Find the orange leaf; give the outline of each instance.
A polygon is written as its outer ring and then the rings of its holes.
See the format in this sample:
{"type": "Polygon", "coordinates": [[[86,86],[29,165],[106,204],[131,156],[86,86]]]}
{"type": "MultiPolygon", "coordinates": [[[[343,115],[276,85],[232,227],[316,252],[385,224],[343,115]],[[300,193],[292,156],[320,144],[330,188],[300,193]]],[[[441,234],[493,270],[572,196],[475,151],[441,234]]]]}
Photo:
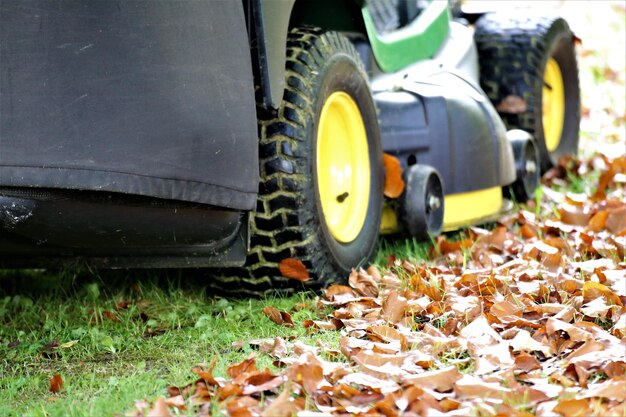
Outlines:
{"type": "Polygon", "coordinates": [[[599,232],[605,228],[606,223],[609,213],[606,210],[600,211],[593,215],[589,221],[588,226],[589,229],[595,232],[599,232]]]}
{"type": "Polygon", "coordinates": [[[256,359],[253,351],[248,357],[241,362],[237,364],[232,365],[227,368],[227,373],[230,378],[234,379],[241,374],[251,372],[257,371],[256,364],[256,359]]]}
{"type": "Polygon", "coordinates": [[[617,209],[611,210],[609,211],[605,226],[612,233],[616,235],[623,236],[623,234],[626,230],[626,207],[622,207],[617,209]]]}
{"type": "Polygon", "coordinates": [[[562,400],[554,407],[553,411],[558,413],[565,417],[582,417],[590,415],[591,411],[589,405],[589,399],[581,399],[579,400],[573,399],[571,400],[562,400]]]}
{"type": "Polygon", "coordinates": [[[613,292],[605,285],[590,281],[587,281],[583,286],[582,292],[583,294],[583,299],[585,303],[589,302],[599,297],[604,297],[608,304],[622,306],[622,303],[618,295],[613,292]]]}
{"type": "Polygon", "coordinates": [[[310,277],[306,267],[300,260],[293,258],[282,259],[279,264],[279,268],[280,272],[284,277],[302,282],[309,281],[310,277]]]}
{"type": "Polygon", "coordinates": [[[154,403],[153,408],[148,412],[147,417],[169,417],[173,416],[169,410],[169,407],[166,401],[163,397],[159,397],[154,403]]]}
{"type": "Polygon", "coordinates": [[[268,306],[262,309],[262,312],[272,321],[277,324],[292,327],[294,326],[294,324],[289,313],[281,311],[274,307],[268,306]]]}
{"type": "Polygon", "coordinates": [[[199,377],[207,383],[216,386],[220,386],[219,382],[213,377],[212,373],[217,363],[217,355],[212,360],[212,361],[207,370],[203,370],[202,368],[197,366],[192,368],[192,372],[196,373],[199,377]]]}
{"type": "Polygon", "coordinates": [[[349,285],[358,293],[363,296],[368,297],[377,297],[379,290],[378,285],[374,279],[361,268],[360,268],[358,272],[353,269],[349,276],[349,285]]]}
{"type": "Polygon", "coordinates": [[[535,229],[531,226],[527,224],[524,224],[520,229],[520,233],[523,238],[527,239],[537,237],[537,233],[535,229]]]}
{"type": "Polygon", "coordinates": [[[402,178],[402,166],[397,158],[386,153],[383,153],[383,158],[385,173],[384,195],[390,198],[398,198],[403,192],[406,184],[402,178]]]}
{"type": "Polygon", "coordinates": [[[53,393],[57,393],[61,390],[63,383],[62,377],[58,374],[54,374],[50,379],[50,391],[53,393]]]}

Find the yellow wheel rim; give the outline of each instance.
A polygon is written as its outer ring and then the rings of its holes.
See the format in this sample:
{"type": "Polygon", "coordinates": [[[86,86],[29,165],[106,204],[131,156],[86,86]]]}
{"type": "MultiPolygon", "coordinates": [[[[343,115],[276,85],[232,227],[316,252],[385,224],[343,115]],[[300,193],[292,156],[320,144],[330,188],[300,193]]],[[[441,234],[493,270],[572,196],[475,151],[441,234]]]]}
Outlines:
{"type": "Polygon", "coordinates": [[[544,83],[542,95],[542,117],[545,141],[547,149],[551,152],[557,149],[559,145],[563,127],[565,102],[563,81],[561,71],[558,64],[554,58],[549,58],[544,73],[544,83]]]}
{"type": "Polygon", "coordinates": [[[359,108],[350,96],[343,92],[334,92],[327,98],[320,115],[317,137],[316,160],[316,170],[319,195],[326,224],[332,235],[338,242],[347,243],[353,241],[359,234],[365,221],[369,201],[370,183],[370,171],[369,152],[366,131],[359,108]]]}

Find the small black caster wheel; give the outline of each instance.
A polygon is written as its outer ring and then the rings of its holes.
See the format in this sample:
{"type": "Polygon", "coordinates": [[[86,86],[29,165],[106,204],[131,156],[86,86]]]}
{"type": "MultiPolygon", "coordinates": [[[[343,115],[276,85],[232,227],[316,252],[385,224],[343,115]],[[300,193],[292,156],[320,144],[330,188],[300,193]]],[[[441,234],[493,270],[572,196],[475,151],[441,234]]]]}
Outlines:
{"type": "Polygon", "coordinates": [[[533,137],[527,132],[515,129],[507,132],[507,138],[512,146],[514,156],[516,172],[516,181],[508,187],[505,187],[505,197],[512,198],[519,202],[525,202],[533,198],[540,181],[540,159],[538,150],[535,145],[533,137]]]}
{"type": "Polygon", "coordinates": [[[405,172],[406,189],[400,199],[399,214],[400,224],[406,233],[419,240],[425,240],[442,233],[444,210],[444,200],[443,185],[440,174],[432,167],[424,165],[412,165],[405,172]]]}

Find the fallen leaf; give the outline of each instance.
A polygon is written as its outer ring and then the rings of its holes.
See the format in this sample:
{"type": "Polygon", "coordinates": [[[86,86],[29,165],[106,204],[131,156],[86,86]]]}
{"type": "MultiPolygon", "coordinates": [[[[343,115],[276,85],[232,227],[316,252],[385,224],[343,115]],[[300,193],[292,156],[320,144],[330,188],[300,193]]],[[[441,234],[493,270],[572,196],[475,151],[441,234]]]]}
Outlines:
{"type": "Polygon", "coordinates": [[[506,113],[515,114],[522,113],[526,112],[527,108],[526,101],[522,97],[514,95],[507,95],[496,107],[497,111],[501,113],[506,113]]]}
{"type": "Polygon", "coordinates": [[[289,327],[293,327],[294,325],[290,314],[286,312],[278,310],[277,308],[271,306],[267,306],[262,309],[263,313],[272,321],[277,324],[282,325],[289,327]]]}
{"type": "Polygon", "coordinates": [[[279,266],[279,270],[282,276],[291,279],[303,282],[310,280],[310,276],[306,267],[300,260],[293,258],[288,258],[280,261],[279,266]]]}
{"type": "Polygon", "coordinates": [[[148,413],[146,417],[173,417],[170,411],[166,401],[163,397],[159,397],[154,403],[153,406],[148,413]]]}
{"type": "Polygon", "coordinates": [[[601,383],[590,386],[588,391],[581,396],[585,398],[600,397],[623,402],[626,398],[626,377],[623,375],[601,383]]]}
{"type": "Polygon", "coordinates": [[[584,303],[585,302],[589,302],[598,298],[599,297],[603,297],[609,305],[615,305],[622,306],[622,303],[619,297],[611,290],[607,287],[605,285],[590,281],[586,281],[582,289],[584,303]]]}
{"type": "Polygon", "coordinates": [[[400,197],[404,191],[405,183],[402,177],[402,168],[398,159],[390,154],[384,153],[383,158],[385,173],[384,194],[386,197],[394,199],[400,197]]]}
{"type": "Polygon", "coordinates": [[[382,314],[383,318],[392,323],[397,323],[404,317],[407,306],[407,298],[400,296],[399,291],[394,290],[389,293],[383,301],[382,310],[382,314]]]}
{"type": "Polygon", "coordinates": [[[378,285],[374,279],[367,272],[362,269],[359,269],[358,272],[354,270],[350,273],[349,278],[349,283],[352,288],[358,293],[364,296],[369,297],[377,297],[379,292],[378,285]]]}
{"type": "Polygon", "coordinates": [[[417,385],[423,388],[428,388],[436,390],[440,392],[446,392],[452,389],[457,381],[462,378],[463,375],[459,372],[456,366],[450,366],[443,369],[430,371],[415,375],[405,375],[402,379],[408,383],[417,385]]]}
{"type": "Polygon", "coordinates": [[[296,415],[299,410],[294,402],[291,397],[291,384],[287,382],[280,395],[273,400],[269,405],[261,414],[262,417],[290,417],[296,415]]]}
{"type": "Polygon", "coordinates": [[[242,374],[246,373],[250,373],[258,371],[256,367],[256,357],[253,351],[248,357],[241,362],[237,364],[232,365],[227,368],[227,373],[230,378],[234,379],[242,374]]]}
{"type": "Polygon", "coordinates": [[[200,367],[196,367],[192,368],[192,372],[196,373],[199,377],[207,383],[214,386],[218,386],[221,384],[213,377],[212,373],[217,363],[217,355],[212,360],[212,361],[207,370],[204,370],[200,367]]]}
{"type": "Polygon", "coordinates": [[[63,385],[63,381],[61,376],[58,374],[54,374],[50,379],[49,384],[50,388],[49,388],[52,393],[59,393],[63,385]]]}
{"type": "Polygon", "coordinates": [[[553,411],[558,413],[565,417],[586,417],[591,414],[591,410],[589,406],[589,400],[585,399],[573,399],[569,400],[562,400],[554,407],[553,411]]]}

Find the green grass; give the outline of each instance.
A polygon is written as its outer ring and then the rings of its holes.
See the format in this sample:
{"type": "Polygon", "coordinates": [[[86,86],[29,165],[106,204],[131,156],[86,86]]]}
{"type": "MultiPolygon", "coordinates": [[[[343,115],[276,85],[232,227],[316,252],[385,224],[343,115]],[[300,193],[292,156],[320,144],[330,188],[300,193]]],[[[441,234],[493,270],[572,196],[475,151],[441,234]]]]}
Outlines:
{"type": "MultiPolygon", "coordinates": [[[[165,393],[165,388],[170,385],[184,386],[195,379],[190,370],[195,365],[209,363],[214,356],[219,357],[215,376],[225,376],[226,367],[243,359],[253,350],[247,345],[239,351],[232,348],[232,342],[257,338],[294,336],[312,346],[318,339],[337,348],[338,332],[321,332],[309,336],[299,322],[318,316],[313,307],[292,312],[296,327],[292,329],[274,324],[260,310],[268,304],[289,312],[297,303],[313,304],[313,296],[304,294],[258,300],[226,300],[206,294],[201,282],[184,282],[177,278],[143,277],[138,281],[132,272],[119,274],[117,279],[103,281],[86,273],[79,280],[65,279],[56,275],[26,271],[22,273],[5,273],[0,283],[12,295],[0,294],[0,415],[55,416],[111,415],[115,412],[123,413],[131,408],[136,400],[165,393]],[[59,396],[49,392],[49,378],[58,372],[65,382],[59,396]],[[46,345],[58,339],[59,347],[46,354],[46,345]],[[132,303],[125,309],[115,310],[115,306],[123,301],[132,303]],[[113,314],[119,322],[106,317],[113,314]]],[[[273,367],[270,356],[258,352],[258,367],[273,367]]]]}

